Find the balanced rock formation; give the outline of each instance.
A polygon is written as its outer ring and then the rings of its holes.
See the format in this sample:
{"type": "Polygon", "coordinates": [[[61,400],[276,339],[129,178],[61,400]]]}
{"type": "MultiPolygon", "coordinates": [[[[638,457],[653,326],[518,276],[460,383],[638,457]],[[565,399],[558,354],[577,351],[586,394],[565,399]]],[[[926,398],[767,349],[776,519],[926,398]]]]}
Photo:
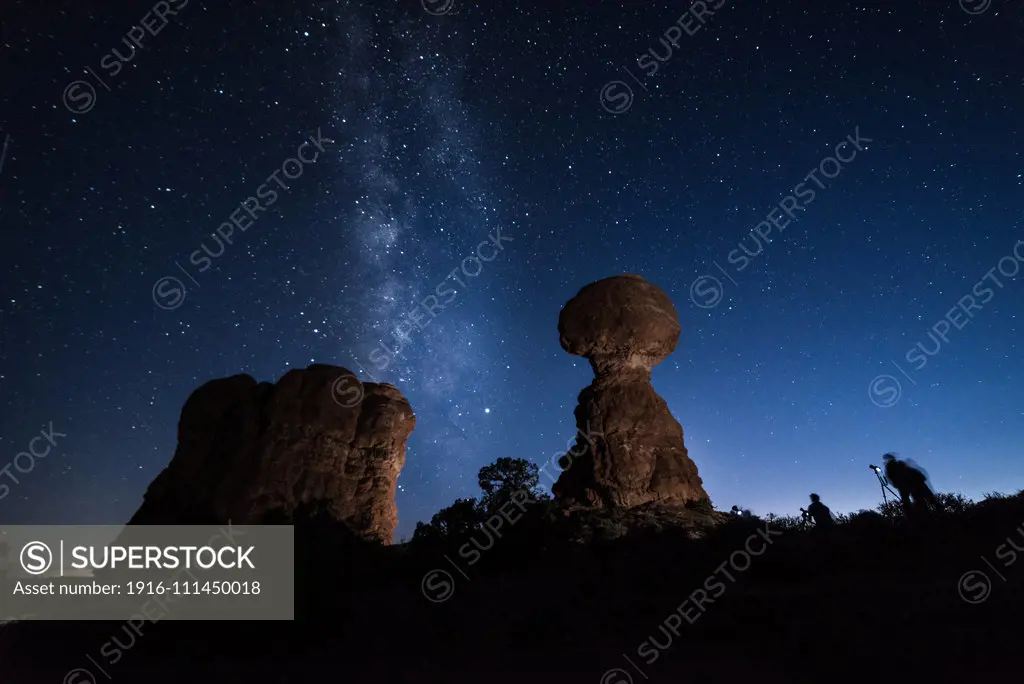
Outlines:
{"type": "Polygon", "coordinates": [[[605,508],[633,507],[653,502],[680,504],[708,499],[697,470],[684,445],[683,430],[650,382],[652,368],[666,358],[675,348],[681,331],[675,309],[666,293],[637,275],[620,275],[588,284],[561,310],[558,327],[562,347],[570,353],[588,358],[596,377],[579,395],[575,415],[579,437],[574,448],[559,461],[563,471],[552,488],[555,497],[568,503],[605,508]]]}
{"type": "Polygon", "coordinates": [[[395,496],[398,475],[405,460],[406,442],[417,423],[410,404],[392,384],[361,383],[353,373],[341,367],[319,364],[288,372],[276,383],[258,382],[246,374],[210,381],[193,392],[182,410],[178,430],[178,446],[172,461],[149,486],[142,505],[129,524],[263,524],[285,521],[301,522],[302,511],[314,511],[344,524],[356,537],[391,543],[397,523],[395,496]]]}

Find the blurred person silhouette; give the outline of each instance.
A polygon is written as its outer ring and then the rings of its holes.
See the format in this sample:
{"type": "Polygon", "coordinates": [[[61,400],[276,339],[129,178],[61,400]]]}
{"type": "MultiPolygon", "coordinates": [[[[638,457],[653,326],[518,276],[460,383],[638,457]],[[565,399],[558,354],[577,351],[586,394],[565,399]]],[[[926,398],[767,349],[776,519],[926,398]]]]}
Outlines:
{"type": "Polygon", "coordinates": [[[929,475],[925,469],[910,458],[903,458],[902,460],[910,467],[920,473],[924,477],[926,485],[930,494],[934,497],[934,488],[931,484],[929,475]]]}
{"type": "Polygon", "coordinates": [[[896,488],[900,495],[903,508],[907,515],[922,513],[927,513],[936,503],[935,495],[929,485],[927,473],[914,462],[899,459],[892,453],[888,453],[883,456],[884,470],[889,483],[896,488]]]}
{"type": "Polygon", "coordinates": [[[834,521],[829,508],[822,503],[818,494],[812,493],[810,496],[811,503],[806,512],[813,520],[815,524],[815,529],[828,529],[833,525],[834,521]]]}

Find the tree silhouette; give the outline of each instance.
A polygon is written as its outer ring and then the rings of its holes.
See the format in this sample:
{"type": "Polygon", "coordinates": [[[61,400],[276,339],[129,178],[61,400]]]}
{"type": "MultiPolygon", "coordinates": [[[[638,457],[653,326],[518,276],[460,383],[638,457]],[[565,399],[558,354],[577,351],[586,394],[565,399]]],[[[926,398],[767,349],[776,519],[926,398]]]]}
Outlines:
{"type": "Polygon", "coordinates": [[[437,512],[428,524],[418,523],[414,532],[413,541],[450,540],[466,537],[481,526],[488,518],[501,510],[502,506],[511,502],[524,503],[524,495],[535,502],[551,499],[539,489],[539,469],[537,465],[525,459],[502,457],[478,470],[478,483],[484,494],[479,502],[473,498],[456,500],[452,505],[437,512]]]}
{"type": "Polygon", "coordinates": [[[518,493],[520,498],[524,494],[534,501],[549,499],[538,487],[539,479],[539,469],[537,465],[525,459],[518,458],[502,457],[490,465],[481,468],[478,474],[478,483],[484,494],[480,506],[481,510],[488,515],[493,514],[513,499],[513,495],[518,493]]]}
{"type": "Polygon", "coordinates": [[[502,457],[490,465],[482,467],[478,474],[478,482],[485,495],[490,495],[500,490],[517,491],[521,490],[531,492],[537,487],[539,480],[539,471],[538,466],[525,459],[502,457]]]}
{"type": "Polygon", "coordinates": [[[413,541],[444,540],[459,539],[469,534],[478,528],[483,519],[479,504],[475,498],[459,498],[450,506],[442,509],[433,515],[429,524],[418,523],[413,536],[413,541]]]}

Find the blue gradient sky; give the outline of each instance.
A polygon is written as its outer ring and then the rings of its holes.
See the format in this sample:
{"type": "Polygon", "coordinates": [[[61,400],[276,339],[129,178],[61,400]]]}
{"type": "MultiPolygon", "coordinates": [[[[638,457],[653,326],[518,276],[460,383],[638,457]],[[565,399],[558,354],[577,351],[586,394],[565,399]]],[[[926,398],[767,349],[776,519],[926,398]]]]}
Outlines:
{"type": "Polygon", "coordinates": [[[0,171],[0,312],[0,467],[50,423],[67,436],[0,500],[0,522],[116,523],[128,519],[175,449],[178,413],[190,392],[208,379],[244,372],[266,381],[313,362],[334,363],[401,388],[419,416],[398,491],[399,539],[455,498],[477,495],[476,471],[502,455],[547,462],[573,438],[576,396],[591,380],[589,365],[558,347],[557,318],[561,306],[589,281],[636,272],[666,290],[678,309],[682,333],[677,351],[654,370],[654,384],[684,428],[687,446],[717,507],[746,506],[757,512],[795,513],[813,490],[836,512],[875,506],[880,489],[866,466],[891,449],[924,465],[937,489],[970,495],[1024,488],[1024,388],[1019,347],[1024,278],[999,276],[1003,286],[917,370],[905,357],[936,324],[1023,240],[1022,71],[1013,59],[1024,7],[996,0],[986,12],[970,15],[957,2],[724,4],[702,24],[685,18],[689,4],[557,3],[540,7],[455,5],[444,15],[431,15],[416,1],[373,9],[354,3],[190,2],[138,51],[86,113],[74,113],[61,100],[66,86],[100,64],[150,7],[126,2],[98,8],[58,1],[42,15],[30,2],[16,0],[3,27],[0,136],[10,136],[0,171]],[[153,283],[170,274],[318,128],[331,143],[266,213],[190,284],[184,304],[170,312],[153,305],[153,283]],[[422,331],[383,369],[369,357],[405,316],[498,228],[511,239],[422,331]],[[742,272],[729,257],[742,244],[756,252],[752,230],[854,131],[870,139],[783,229],[773,229],[742,272]],[[705,274],[719,278],[721,299],[708,309],[706,279],[692,300],[694,281],[705,274]],[[665,58],[652,75],[637,62],[649,48],[665,58]]]}

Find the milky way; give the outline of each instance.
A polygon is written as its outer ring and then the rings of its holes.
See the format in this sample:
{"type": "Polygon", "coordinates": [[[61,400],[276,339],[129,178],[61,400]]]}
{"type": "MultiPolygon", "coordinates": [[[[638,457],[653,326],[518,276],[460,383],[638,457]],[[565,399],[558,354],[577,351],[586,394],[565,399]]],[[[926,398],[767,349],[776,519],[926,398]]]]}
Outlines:
{"type": "Polygon", "coordinates": [[[497,181],[479,163],[480,131],[461,101],[463,69],[459,59],[465,42],[436,23],[360,8],[344,18],[348,26],[338,66],[337,116],[331,121],[347,144],[341,150],[344,172],[338,180],[337,196],[343,199],[331,221],[349,235],[349,253],[340,268],[347,289],[339,298],[332,319],[336,336],[349,342],[338,357],[365,381],[388,382],[400,387],[417,411],[418,427],[409,444],[407,464],[399,483],[403,494],[411,481],[418,489],[451,472],[472,471],[487,438],[475,429],[473,417],[492,388],[486,369],[496,362],[486,349],[480,318],[481,279],[497,277],[491,264],[503,256],[494,249],[483,252],[489,263],[473,259],[478,245],[503,224],[502,210],[490,189],[497,181]]]}
{"type": "Polygon", "coordinates": [[[667,292],[683,329],[677,350],[654,369],[652,382],[684,429],[687,447],[716,506],[793,513],[816,491],[835,513],[876,505],[881,492],[867,466],[888,450],[915,459],[941,491],[1015,491],[1023,485],[1024,388],[1020,364],[1024,235],[1021,208],[1024,168],[1018,49],[1019,4],[993,2],[970,14],[956,0],[910,0],[904,3],[713,3],[714,15],[647,3],[475,3],[447,0],[391,3],[257,0],[189,1],[103,85],[94,79],[149,8],[97,9],[78,2],[14,0],[5,6],[0,51],[5,66],[0,108],[0,481],[0,522],[119,523],[131,517],[148,485],[174,456],[181,405],[202,382],[243,372],[266,382],[314,362],[335,364],[402,390],[418,416],[398,493],[400,539],[456,498],[480,495],[475,473],[503,455],[551,465],[573,440],[576,396],[593,378],[588,364],[560,348],[556,322],[561,307],[590,281],[635,272],[667,292]],[[219,246],[215,231],[305,142],[319,135],[326,148],[256,221],[198,271],[190,256],[219,246]],[[14,482],[2,472],[50,424],[65,437],[14,482]],[[839,143],[857,134],[872,139],[834,176],[839,143]],[[154,284],[171,277],[178,302],[159,301],[154,284]]]}

